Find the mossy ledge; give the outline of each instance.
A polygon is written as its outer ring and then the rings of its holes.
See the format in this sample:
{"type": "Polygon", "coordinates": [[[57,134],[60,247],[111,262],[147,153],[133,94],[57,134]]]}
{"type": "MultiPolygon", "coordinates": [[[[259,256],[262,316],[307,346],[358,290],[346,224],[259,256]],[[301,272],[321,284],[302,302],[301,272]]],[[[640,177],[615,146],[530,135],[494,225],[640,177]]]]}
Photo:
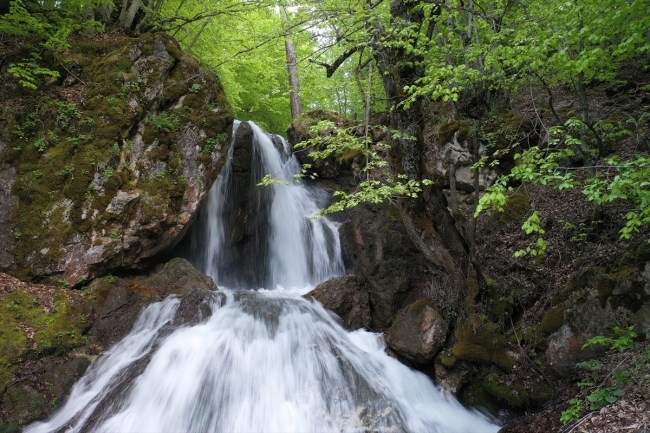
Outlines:
{"type": "MultiPolygon", "coordinates": [[[[157,255],[175,244],[191,222],[223,165],[229,147],[233,116],[218,78],[202,70],[197,60],[183,54],[175,40],[161,33],[134,38],[112,35],[109,44],[102,35],[93,40],[74,41],[66,56],[69,70],[75,71],[30,92],[17,92],[15,78],[6,73],[2,78],[7,84],[0,92],[1,110],[7,126],[0,131],[0,142],[9,143],[7,150],[0,155],[0,173],[12,173],[8,182],[15,202],[10,211],[9,221],[0,223],[1,251],[10,257],[0,268],[27,281],[56,281],[63,278],[73,287],[88,279],[120,269],[145,267],[157,255]]],[[[21,53],[7,53],[9,59],[21,53]]]]}

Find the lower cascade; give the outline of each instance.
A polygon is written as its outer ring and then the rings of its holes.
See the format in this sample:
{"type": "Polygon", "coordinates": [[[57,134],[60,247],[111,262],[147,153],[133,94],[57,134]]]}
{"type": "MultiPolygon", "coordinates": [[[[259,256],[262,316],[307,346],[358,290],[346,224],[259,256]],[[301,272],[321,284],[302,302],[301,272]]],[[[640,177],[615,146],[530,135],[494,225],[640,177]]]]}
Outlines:
{"type": "Polygon", "coordinates": [[[211,316],[194,326],[172,326],[180,300],[173,296],[145,308],[130,333],[96,361],[74,387],[66,403],[50,420],[30,425],[26,432],[397,432],[407,433],[452,432],[495,432],[499,429],[480,413],[463,408],[455,399],[448,397],[423,374],[410,369],[385,353],[382,335],[361,330],[350,332],[342,328],[335,317],[319,304],[301,297],[316,284],[344,272],[336,225],[325,218],[309,219],[327,198],[322,191],[290,182],[299,167],[285,141],[265,134],[255,124],[241,122],[237,129],[226,167],[212,189],[206,207],[181,251],[201,270],[215,279],[222,289],[211,296],[211,316]],[[255,189],[255,185],[266,172],[292,184],[255,189]],[[236,151],[251,157],[249,178],[245,179],[236,151]],[[247,134],[251,136],[247,154],[237,141],[247,134]],[[249,190],[246,204],[240,200],[245,189],[249,190]]]}

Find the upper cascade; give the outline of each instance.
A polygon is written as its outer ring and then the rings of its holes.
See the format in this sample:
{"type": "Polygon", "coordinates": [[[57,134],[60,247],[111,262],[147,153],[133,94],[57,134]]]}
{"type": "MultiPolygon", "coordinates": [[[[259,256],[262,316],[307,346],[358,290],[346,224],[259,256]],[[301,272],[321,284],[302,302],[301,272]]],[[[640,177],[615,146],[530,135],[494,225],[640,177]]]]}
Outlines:
{"type": "Polygon", "coordinates": [[[326,217],[311,219],[329,198],[322,190],[294,181],[293,176],[301,171],[300,165],[291,152],[290,145],[282,137],[267,134],[252,122],[236,122],[227,162],[209,195],[208,200],[183,248],[189,259],[201,270],[215,279],[217,284],[232,288],[274,288],[280,285],[287,288],[306,288],[344,272],[340,242],[336,225],[326,217]],[[256,186],[267,173],[285,183],[263,187],[256,186]]]}

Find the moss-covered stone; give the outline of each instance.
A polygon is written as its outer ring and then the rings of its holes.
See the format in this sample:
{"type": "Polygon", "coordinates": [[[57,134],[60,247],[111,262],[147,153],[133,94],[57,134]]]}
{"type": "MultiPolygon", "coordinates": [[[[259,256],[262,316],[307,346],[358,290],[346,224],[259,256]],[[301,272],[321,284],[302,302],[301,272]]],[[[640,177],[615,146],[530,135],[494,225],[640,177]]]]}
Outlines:
{"type": "Polygon", "coordinates": [[[148,34],[139,38],[113,37],[110,45],[98,38],[96,48],[91,40],[73,41],[66,56],[78,66],[71,85],[60,93],[56,83],[27,95],[0,91],[8,127],[0,130],[0,141],[13,144],[0,164],[10,164],[17,170],[11,193],[18,201],[11,211],[11,221],[0,224],[0,231],[15,233],[16,243],[12,247],[13,267],[8,270],[26,280],[67,279],[71,284],[122,267],[136,267],[172,243],[194,216],[225,161],[232,122],[232,113],[225,100],[222,86],[216,77],[201,70],[198,61],[183,54],[176,41],[164,34],[148,34]],[[96,240],[107,237],[129,241],[111,244],[111,251],[91,247],[105,244],[96,240]],[[223,138],[207,152],[200,152],[208,139],[223,138]],[[55,96],[64,93],[68,99],[55,96]]]}
{"type": "Polygon", "coordinates": [[[554,307],[547,312],[544,316],[541,323],[540,328],[541,331],[547,334],[550,334],[557,331],[564,323],[564,307],[554,307]]]}
{"type": "Polygon", "coordinates": [[[460,322],[456,332],[457,343],[453,346],[453,353],[456,358],[477,363],[484,365],[494,364],[506,371],[510,371],[516,362],[506,351],[506,339],[497,324],[482,319],[476,315],[472,315],[469,320],[460,322]]]}

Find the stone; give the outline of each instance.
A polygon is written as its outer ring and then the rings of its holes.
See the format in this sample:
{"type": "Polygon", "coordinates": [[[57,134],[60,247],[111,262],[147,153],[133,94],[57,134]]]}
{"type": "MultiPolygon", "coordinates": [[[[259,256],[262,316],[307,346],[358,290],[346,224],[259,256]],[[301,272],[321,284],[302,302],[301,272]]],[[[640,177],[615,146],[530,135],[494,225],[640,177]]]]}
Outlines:
{"type": "Polygon", "coordinates": [[[416,297],[418,287],[424,286],[426,282],[419,279],[429,266],[426,260],[411,241],[398,212],[391,205],[380,205],[362,204],[346,212],[346,219],[340,229],[342,244],[349,267],[353,268],[359,281],[363,281],[365,289],[368,293],[372,319],[371,328],[386,328],[390,326],[397,312],[404,306],[417,300],[420,296],[416,297]]]}
{"type": "Polygon", "coordinates": [[[49,408],[46,399],[29,385],[22,386],[18,384],[9,387],[5,392],[3,398],[3,405],[5,410],[12,415],[13,420],[22,425],[41,418],[49,412],[49,408]]]}
{"type": "MultiPolygon", "coordinates": [[[[69,82],[63,77],[39,88],[33,96],[39,101],[59,92],[59,82],[71,84],[66,90],[75,93],[84,82],[88,87],[83,104],[54,100],[29,108],[30,112],[11,112],[5,122],[17,126],[29,113],[45,116],[39,130],[24,130],[30,138],[46,140],[47,131],[58,131],[56,140],[48,138],[43,152],[20,152],[4,145],[18,140],[11,127],[0,129],[3,156],[0,160],[0,270],[27,280],[65,280],[72,286],[79,286],[85,281],[119,271],[145,269],[173,248],[188,230],[225,162],[229,148],[233,117],[217,77],[202,72],[199,62],[184,54],[175,40],[161,32],[136,38],[115,36],[111,44],[98,43],[90,49],[74,45],[69,50],[70,57],[75,59],[77,82],[69,82]],[[185,77],[201,75],[202,83],[198,92],[185,77]],[[67,147],[71,141],[79,144],[72,153],[67,147]]],[[[26,107],[24,92],[13,92],[11,85],[0,88],[0,102],[26,107]]],[[[3,71],[2,80],[14,83],[3,71]]]]}
{"type": "Polygon", "coordinates": [[[370,310],[368,294],[363,284],[359,282],[355,276],[349,275],[328,280],[320,284],[314,289],[303,296],[307,299],[314,299],[322,304],[324,308],[332,311],[340,317],[343,325],[346,329],[353,330],[364,328],[368,328],[370,324],[370,310]]]}
{"type": "Polygon", "coordinates": [[[428,363],[437,355],[445,342],[448,330],[447,323],[429,300],[421,299],[401,310],[386,334],[387,343],[390,348],[402,358],[420,364],[428,363]]]}
{"type": "Polygon", "coordinates": [[[542,357],[545,364],[558,375],[562,376],[573,373],[576,363],[595,356],[595,352],[589,348],[581,349],[587,340],[598,335],[613,335],[613,328],[632,326],[638,335],[647,335],[650,331],[650,262],[642,260],[636,263],[616,263],[609,271],[599,267],[591,267],[569,283],[561,292],[552,299],[553,305],[545,314],[541,323],[540,330],[547,335],[547,347],[542,357]]]}
{"type": "Polygon", "coordinates": [[[93,325],[91,329],[92,341],[101,348],[106,348],[122,339],[132,328],[140,313],[149,303],[159,301],[172,294],[183,298],[175,322],[181,324],[196,324],[210,316],[213,303],[221,304],[226,302],[222,295],[212,294],[218,289],[212,279],[194,268],[186,259],[176,258],[166,263],[160,270],[148,276],[133,278],[109,277],[95,280],[87,287],[96,298],[93,325]]]}

